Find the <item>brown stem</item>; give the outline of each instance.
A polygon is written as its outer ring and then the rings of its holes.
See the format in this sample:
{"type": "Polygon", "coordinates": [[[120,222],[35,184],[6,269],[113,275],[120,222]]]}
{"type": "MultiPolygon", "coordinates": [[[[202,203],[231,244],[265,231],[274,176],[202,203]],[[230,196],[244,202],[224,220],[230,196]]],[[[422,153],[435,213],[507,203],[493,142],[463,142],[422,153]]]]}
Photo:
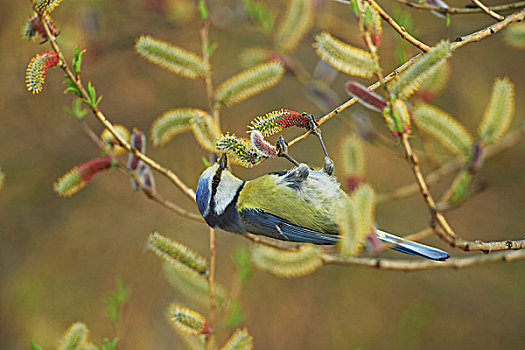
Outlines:
{"type": "Polygon", "coordinates": [[[210,247],[210,268],[208,278],[209,286],[210,308],[209,319],[208,319],[211,332],[206,335],[205,348],[207,350],[211,349],[213,343],[215,320],[216,308],[214,287],[215,271],[216,245],[215,247],[215,229],[209,227],[210,247]]]}
{"type": "Polygon", "coordinates": [[[363,28],[364,32],[366,44],[374,62],[375,66],[374,70],[379,82],[384,86],[384,80],[380,63],[378,55],[376,46],[373,44],[371,36],[369,31],[364,29],[365,28],[364,21],[364,15],[365,17],[364,11],[361,0],[357,0],[357,4],[359,11],[358,21],[360,28],[363,28]]]}
{"type": "Polygon", "coordinates": [[[467,44],[481,40],[496,33],[510,24],[521,21],[525,18],[525,9],[514,13],[508,16],[503,20],[495,24],[473,33],[465,36],[456,38],[454,43],[452,44],[451,49],[454,50],[467,44]]]}
{"type": "MultiPolygon", "coordinates": [[[[482,8],[447,8],[447,9],[435,6],[424,4],[409,0],[395,0],[398,2],[406,5],[413,8],[418,9],[433,11],[441,12],[441,13],[454,15],[455,14],[474,14],[482,12],[482,8]]],[[[496,11],[505,11],[517,9],[525,7],[525,1],[518,2],[500,5],[492,6],[488,7],[489,10],[496,11]]]]}
{"type": "MultiPolygon", "coordinates": [[[[484,150],[483,155],[483,160],[485,160],[492,156],[496,155],[505,150],[515,145],[525,133],[525,126],[523,126],[519,129],[509,133],[497,144],[487,146],[484,150]]],[[[427,184],[432,184],[437,182],[445,176],[461,168],[464,164],[464,160],[461,158],[455,158],[433,172],[426,176],[427,184]]],[[[378,202],[382,202],[407,197],[416,194],[418,191],[418,187],[417,183],[412,183],[412,184],[398,188],[391,192],[378,195],[378,202]]]]}
{"type": "Polygon", "coordinates": [[[401,37],[420,49],[424,52],[428,52],[430,49],[430,47],[417,39],[407,32],[406,29],[398,24],[379,6],[375,0],[367,0],[368,2],[379,14],[389,25],[401,35],[401,37]]]}
{"type": "Polygon", "coordinates": [[[499,261],[508,262],[521,259],[525,259],[525,249],[519,249],[521,250],[503,252],[487,255],[483,255],[471,257],[457,258],[451,258],[442,262],[438,262],[426,260],[401,260],[379,259],[351,257],[342,257],[337,255],[327,254],[322,255],[323,264],[327,265],[331,264],[338,265],[366,267],[387,270],[415,271],[422,270],[450,268],[456,269],[480,265],[499,261]]]}
{"type": "Polygon", "coordinates": [[[486,6],[480,1],[478,0],[471,0],[474,4],[480,8],[483,12],[499,21],[500,21],[506,18],[505,17],[501,15],[490,9],[486,6]]]}
{"type": "MultiPolygon", "coordinates": [[[[215,276],[216,255],[215,234],[215,229],[209,228],[209,235],[210,259],[210,272],[208,276],[209,288],[210,311],[209,316],[209,327],[213,331],[206,335],[205,342],[205,349],[208,350],[212,348],[214,342],[215,318],[216,310],[217,308],[215,300],[214,282],[215,276]]],[[[211,74],[207,74],[204,79],[206,88],[206,94],[208,102],[210,108],[215,122],[218,128],[220,129],[220,105],[214,102],[215,93],[211,74]]],[[[211,66],[209,58],[209,33],[210,21],[207,19],[201,23],[200,34],[201,38],[202,56],[204,62],[211,70],[211,66]]],[[[206,6],[205,0],[204,1],[204,6],[206,6]]]]}
{"type": "MultiPolygon", "coordinates": [[[[186,210],[174,203],[170,201],[163,198],[158,193],[144,190],[144,194],[150,199],[156,202],[177,214],[181,216],[189,219],[195,221],[202,222],[203,218],[199,215],[190,212],[186,210]]],[[[90,138],[102,151],[107,152],[104,146],[102,141],[84,119],[79,119],[80,123],[83,129],[90,138]]],[[[117,158],[110,154],[112,158],[117,164],[118,169],[124,174],[129,177],[135,178],[138,183],[140,181],[136,175],[129,172],[126,166],[120,162],[117,158]]]]}
{"type": "MultiPolygon", "coordinates": [[[[214,89],[211,74],[207,74],[204,79],[205,83],[207,97],[209,106],[215,121],[220,130],[220,104],[214,103],[214,89]]],[[[200,32],[201,37],[202,57],[205,65],[211,67],[209,57],[209,28],[210,24],[209,20],[204,20],[201,25],[200,32]]]]}
{"type": "MultiPolygon", "coordinates": [[[[386,76],[384,80],[383,84],[378,81],[372,85],[368,86],[368,90],[373,91],[377,90],[381,86],[389,82],[402,72],[412,65],[418,57],[419,58],[422,54],[422,52],[409,60],[386,76]]],[[[347,101],[330,112],[322,117],[317,121],[318,125],[321,125],[347,108],[354,104],[358,101],[356,98],[352,98],[347,101]]],[[[292,140],[287,144],[290,146],[306,138],[310,135],[310,130],[292,140]]]]}

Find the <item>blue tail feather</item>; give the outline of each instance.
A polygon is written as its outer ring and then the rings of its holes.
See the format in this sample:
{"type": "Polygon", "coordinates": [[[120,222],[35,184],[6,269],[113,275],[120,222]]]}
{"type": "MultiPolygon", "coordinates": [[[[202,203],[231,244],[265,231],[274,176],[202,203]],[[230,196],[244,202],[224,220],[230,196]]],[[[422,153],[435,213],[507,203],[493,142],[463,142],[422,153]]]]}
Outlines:
{"type": "Polygon", "coordinates": [[[450,256],[448,253],[442,250],[419,243],[407,240],[380,230],[376,230],[376,235],[382,242],[391,244],[395,244],[392,249],[408,254],[429,259],[439,261],[443,261],[449,258],[450,256]]]}

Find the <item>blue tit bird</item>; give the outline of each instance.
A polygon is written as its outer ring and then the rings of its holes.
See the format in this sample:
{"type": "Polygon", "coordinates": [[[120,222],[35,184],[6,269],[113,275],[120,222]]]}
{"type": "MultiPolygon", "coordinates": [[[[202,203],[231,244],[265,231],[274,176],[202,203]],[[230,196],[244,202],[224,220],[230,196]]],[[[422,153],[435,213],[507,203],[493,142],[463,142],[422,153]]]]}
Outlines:
{"type": "MultiPolygon", "coordinates": [[[[337,243],[339,230],[335,216],[346,195],[335,177],[327,173],[325,169],[312,170],[305,164],[300,164],[292,170],[275,172],[247,181],[235,177],[227,168],[227,158],[224,154],[218,162],[205,170],[199,178],[196,195],[198,209],[209,226],[213,228],[217,227],[230,232],[242,234],[250,233],[287,241],[329,245],[337,243]]],[[[448,258],[449,254],[439,249],[404,239],[377,229],[374,234],[383,242],[393,244],[392,249],[420,257],[441,261],[448,258]]]]}
{"type": "MultiPolygon", "coordinates": [[[[229,232],[242,234],[250,233],[287,241],[309,243],[321,245],[332,245],[338,243],[339,231],[336,215],[348,195],[340,187],[338,180],[333,176],[334,164],[328,155],[313,116],[309,115],[311,119],[310,132],[319,138],[325,157],[324,167],[320,169],[311,169],[305,164],[300,164],[288,155],[286,145],[282,136],[276,146],[277,155],[286,158],[295,165],[293,169],[285,171],[273,172],[248,181],[244,181],[234,176],[227,168],[227,157],[224,153],[218,161],[203,172],[199,179],[196,192],[196,200],[199,211],[209,226],[213,228],[217,227],[229,232]]],[[[405,253],[429,259],[442,261],[449,258],[449,254],[439,249],[404,239],[375,228],[375,234],[382,242],[390,244],[392,249],[405,253]]]]}

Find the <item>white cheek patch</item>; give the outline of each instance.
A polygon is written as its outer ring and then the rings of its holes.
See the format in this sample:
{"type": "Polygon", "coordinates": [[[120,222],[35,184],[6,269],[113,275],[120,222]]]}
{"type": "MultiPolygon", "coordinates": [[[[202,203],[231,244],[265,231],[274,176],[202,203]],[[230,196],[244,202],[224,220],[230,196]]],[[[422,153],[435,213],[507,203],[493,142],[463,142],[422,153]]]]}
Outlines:
{"type": "Polygon", "coordinates": [[[214,197],[215,211],[216,215],[221,215],[225,210],[228,205],[232,202],[239,188],[242,184],[242,181],[228,174],[224,174],[221,179],[214,197]]]}

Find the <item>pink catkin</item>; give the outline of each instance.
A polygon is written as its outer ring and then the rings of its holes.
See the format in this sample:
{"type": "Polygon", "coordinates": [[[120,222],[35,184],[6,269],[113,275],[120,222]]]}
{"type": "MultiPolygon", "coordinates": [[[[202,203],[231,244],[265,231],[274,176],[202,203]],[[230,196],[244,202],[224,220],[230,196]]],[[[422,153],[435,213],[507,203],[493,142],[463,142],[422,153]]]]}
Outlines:
{"type": "Polygon", "coordinates": [[[77,171],[78,171],[81,177],[81,181],[88,183],[95,175],[101,171],[109,169],[111,167],[112,161],[111,157],[106,156],[90,160],[81,164],[77,167],[77,171]]]}
{"type": "Polygon", "coordinates": [[[283,109],[282,111],[282,115],[279,119],[279,124],[282,129],[283,129],[294,126],[303,128],[307,128],[309,126],[308,123],[308,119],[301,113],[296,112],[294,111],[283,109]]]}
{"type": "Polygon", "coordinates": [[[250,140],[252,145],[259,155],[269,158],[275,156],[275,147],[268,143],[260,132],[256,130],[253,130],[250,135],[250,140]]]}

